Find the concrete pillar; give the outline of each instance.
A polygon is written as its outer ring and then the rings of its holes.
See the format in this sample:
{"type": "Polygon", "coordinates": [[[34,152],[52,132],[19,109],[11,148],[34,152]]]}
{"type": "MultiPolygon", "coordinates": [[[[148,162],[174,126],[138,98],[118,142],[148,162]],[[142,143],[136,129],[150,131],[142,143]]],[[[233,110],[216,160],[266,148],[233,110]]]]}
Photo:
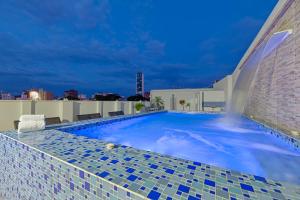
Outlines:
{"type": "Polygon", "coordinates": [[[120,111],[121,109],[121,105],[119,101],[117,99],[114,103],[114,111],[120,111]]]}
{"type": "Polygon", "coordinates": [[[226,96],[226,104],[229,105],[231,101],[233,89],[233,84],[232,75],[228,75],[227,77],[227,81],[226,90],[224,91],[226,96]]]}
{"type": "MultiPolygon", "coordinates": [[[[176,103],[175,96],[176,95],[172,94],[170,100],[171,98],[170,106],[170,110],[176,110],[176,103]]],[[[169,108],[164,108],[167,109],[169,108]]]]}
{"type": "Polygon", "coordinates": [[[33,101],[21,101],[20,112],[21,115],[30,114],[35,114],[35,102],[33,101]]]}
{"type": "Polygon", "coordinates": [[[74,105],[73,101],[66,101],[64,100],[60,102],[60,117],[63,122],[73,122],[75,118],[74,113],[74,105]]]}
{"type": "Polygon", "coordinates": [[[123,111],[125,114],[125,104],[122,100],[120,103],[119,101],[120,106],[119,110],[123,111]]]}
{"type": "Polygon", "coordinates": [[[199,111],[203,111],[204,110],[203,105],[204,93],[205,92],[201,91],[199,93],[198,99],[199,98],[198,104],[199,106],[198,105],[199,111]]]}
{"type": "Polygon", "coordinates": [[[103,115],[103,110],[102,105],[103,105],[102,101],[96,101],[96,113],[100,113],[101,115],[102,117],[103,115]]]}
{"type": "Polygon", "coordinates": [[[132,101],[127,102],[129,103],[129,114],[134,114],[134,105],[132,101]]]}
{"type": "Polygon", "coordinates": [[[198,99],[198,95],[197,92],[194,96],[193,100],[194,100],[193,104],[192,105],[194,104],[194,107],[192,111],[198,111],[199,110],[198,107],[199,102],[198,99]]]}

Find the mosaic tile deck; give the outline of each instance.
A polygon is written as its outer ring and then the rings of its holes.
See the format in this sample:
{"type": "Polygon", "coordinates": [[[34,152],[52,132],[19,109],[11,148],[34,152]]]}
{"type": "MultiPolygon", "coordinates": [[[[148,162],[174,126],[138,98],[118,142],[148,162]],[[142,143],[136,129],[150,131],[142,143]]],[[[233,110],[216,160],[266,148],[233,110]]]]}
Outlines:
{"type": "MultiPolygon", "coordinates": [[[[216,167],[202,163],[185,160],[137,149],[122,145],[112,150],[105,150],[106,142],[74,135],[61,131],[65,128],[73,128],[79,125],[87,126],[97,123],[112,123],[110,122],[139,116],[131,116],[106,120],[93,120],[68,124],[63,127],[32,133],[18,135],[12,131],[0,135],[1,162],[10,161],[7,165],[2,166],[1,171],[10,169],[10,173],[0,174],[5,177],[0,179],[0,196],[5,197],[3,182],[11,179],[16,181],[20,184],[8,184],[4,186],[11,191],[17,187],[18,195],[22,194],[21,190],[37,195],[34,199],[70,199],[168,199],[187,199],[191,200],[206,199],[300,199],[300,186],[277,182],[265,178],[216,167]],[[19,177],[24,177],[26,181],[33,185],[32,189],[24,188],[24,182],[19,177]]],[[[12,199],[20,199],[16,197],[12,199]]]]}

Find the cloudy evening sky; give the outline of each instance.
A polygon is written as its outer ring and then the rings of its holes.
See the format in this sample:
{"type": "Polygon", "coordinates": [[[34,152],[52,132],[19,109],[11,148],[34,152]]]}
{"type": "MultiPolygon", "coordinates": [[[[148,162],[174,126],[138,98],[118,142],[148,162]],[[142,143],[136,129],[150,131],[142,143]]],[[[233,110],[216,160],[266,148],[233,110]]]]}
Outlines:
{"type": "Polygon", "coordinates": [[[133,94],[135,90],[135,73],[142,70],[145,75],[146,90],[166,88],[193,88],[210,86],[213,81],[231,73],[277,2],[276,0],[216,0],[212,1],[192,0],[185,1],[179,0],[71,0],[1,0],[0,5],[0,90],[14,93],[18,93],[25,89],[34,88],[42,88],[52,91],[57,95],[61,95],[64,90],[74,88],[83,93],[90,94],[98,91],[109,92],[115,92],[125,95],[133,94]]]}

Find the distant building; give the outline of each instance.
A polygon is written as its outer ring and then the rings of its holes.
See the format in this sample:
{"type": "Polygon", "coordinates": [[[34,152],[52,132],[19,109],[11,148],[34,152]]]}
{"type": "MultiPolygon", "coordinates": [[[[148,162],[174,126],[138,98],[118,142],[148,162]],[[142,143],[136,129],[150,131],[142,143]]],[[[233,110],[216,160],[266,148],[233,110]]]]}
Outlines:
{"type": "Polygon", "coordinates": [[[13,100],[16,98],[14,96],[9,93],[0,93],[0,99],[5,100],[13,100]]]}
{"type": "Polygon", "coordinates": [[[23,97],[25,100],[27,95],[27,99],[34,100],[53,100],[54,98],[53,94],[50,92],[46,91],[42,89],[31,89],[31,90],[23,92],[21,96],[22,99],[23,97]]]}
{"type": "Polygon", "coordinates": [[[92,98],[95,100],[100,101],[112,101],[121,100],[122,98],[119,94],[111,93],[95,93],[92,98]]]}
{"type": "Polygon", "coordinates": [[[145,99],[150,99],[150,92],[144,92],[144,95],[145,99]]]}
{"type": "Polygon", "coordinates": [[[144,74],[142,72],[138,72],[136,75],[136,94],[142,95],[143,97],[144,93],[144,74]]]}
{"type": "Polygon", "coordinates": [[[53,93],[46,91],[45,90],[42,94],[42,100],[53,100],[54,98],[54,97],[53,93]]]}
{"type": "Polygon", "coordinates": [[[21,95],[20,100],[28,100],[29,98],[29,91],[23,91],[21,95]]]}
{"type": "Polygon", "coordinates": [[[78,97],[80,100],[87,100],[87,96],[84,94],[79,94],[78,97]]]}
{"type": "Polygon", "coordinates": [[[78,97],[78,91],[73,89],[65,91],[64,92],[64,98],[70,97],[71,98],[77,99],[78,97]]]}
{"type": "Polygon", "coordinates": [[[21,97],[21,95],[15,95],[14,98],[15,96],[15,100],[22,100],[21,97]]]}

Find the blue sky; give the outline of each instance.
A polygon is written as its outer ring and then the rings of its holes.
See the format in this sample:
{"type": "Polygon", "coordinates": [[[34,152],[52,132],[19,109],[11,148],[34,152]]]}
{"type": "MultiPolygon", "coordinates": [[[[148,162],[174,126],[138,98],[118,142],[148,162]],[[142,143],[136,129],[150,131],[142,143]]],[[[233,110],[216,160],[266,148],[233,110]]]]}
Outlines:
{"type": "Polygon", "coordinates": [[[221,0],[209,1],[191,0],[187,1],[171,0],[101,0],[97,1],[89,0],[6,0],[0,2],[0,90],[16,93],[28,88],[43,88],[59,95],[66,89],[74,88],[83,93],[90,94],[98,91],[119,93],[123,95],[129,95],[135,93],[135,72],[144,71],[146,90],[168,88],[187,88],[208,87],[213,81],[231,73],[277,2],[276,0],[221,0]]]}

